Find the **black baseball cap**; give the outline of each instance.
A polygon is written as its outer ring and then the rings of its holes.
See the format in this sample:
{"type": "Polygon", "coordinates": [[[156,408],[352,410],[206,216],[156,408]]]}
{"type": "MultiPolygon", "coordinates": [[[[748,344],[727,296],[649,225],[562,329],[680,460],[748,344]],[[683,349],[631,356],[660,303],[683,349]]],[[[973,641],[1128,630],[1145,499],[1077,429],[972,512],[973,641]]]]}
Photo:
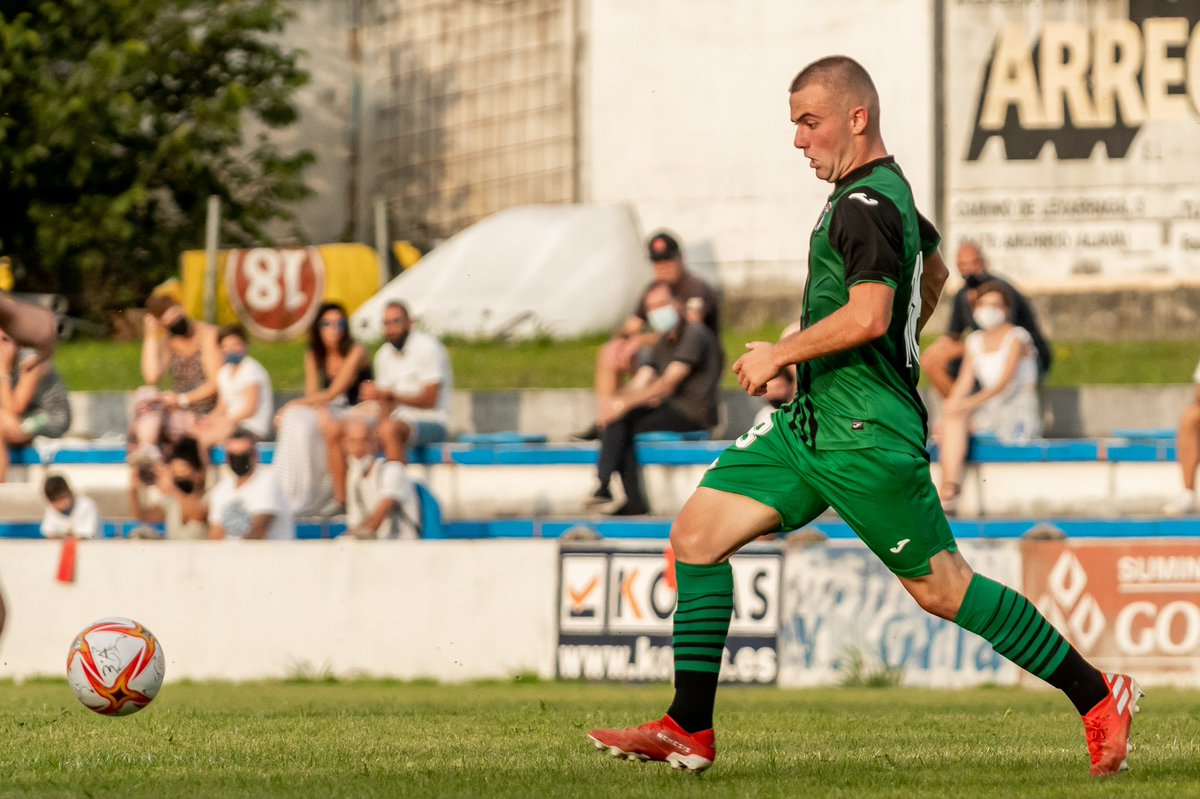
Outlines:
{"type": "Polygon", "coordinates": [[[674,237],[665,231],[658,231],[648,241],[649,259],[654,262],[673,260],[680,256],[680,246],[674,237]]]}

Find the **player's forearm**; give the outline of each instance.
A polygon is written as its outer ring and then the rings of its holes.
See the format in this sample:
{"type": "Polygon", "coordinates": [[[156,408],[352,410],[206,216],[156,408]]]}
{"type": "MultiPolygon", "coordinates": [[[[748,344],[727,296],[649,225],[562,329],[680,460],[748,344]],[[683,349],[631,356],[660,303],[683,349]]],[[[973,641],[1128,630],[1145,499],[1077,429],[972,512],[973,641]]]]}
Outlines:
{"type": "Polygon", "coordinates": [[[849,305],[840,308],[831,315],[808,327],[783,339],[775,345],[777,367],[781,369],[790,364],[799,363],[853,349],[875,340],[886,333],[890,319],[862,311],[849,305]]]}

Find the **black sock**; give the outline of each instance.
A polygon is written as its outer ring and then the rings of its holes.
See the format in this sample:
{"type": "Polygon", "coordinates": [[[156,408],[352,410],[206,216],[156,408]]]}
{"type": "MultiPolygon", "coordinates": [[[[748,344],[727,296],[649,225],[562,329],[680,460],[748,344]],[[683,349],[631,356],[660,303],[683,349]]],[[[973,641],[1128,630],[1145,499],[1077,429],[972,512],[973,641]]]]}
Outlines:
{"type": "Polygon", "coordinates": [[[675,675],[675,697],[667,713],[679,726],[689,733],[695,733],[713,728],[713,711],[718,683],[718,674],[709,672],[677,671],[675,675]]]}
{"type": "Polygon", "coordinates": [[[1060,664],[1046,679],[1048,683],[1064,692],[1082,717],[1084,715],[1109,695],[1109,690],[1101,672],[1086,661],[1073,646],[1060,664]]]}

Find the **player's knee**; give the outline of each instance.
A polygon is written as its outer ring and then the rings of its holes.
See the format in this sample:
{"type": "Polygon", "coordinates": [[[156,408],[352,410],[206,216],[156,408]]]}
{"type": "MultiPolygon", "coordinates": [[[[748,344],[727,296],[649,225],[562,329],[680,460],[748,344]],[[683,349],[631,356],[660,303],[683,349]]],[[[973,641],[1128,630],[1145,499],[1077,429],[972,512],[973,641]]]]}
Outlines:
{"type": "Polygon", "coordinates": [[[670,541],[676,560],[695,565],[705,565],[719,562],[724,554],[713,545],[711,535],[701,526],[679,517],[673,524],[670,533],[670,541]]]}
{"type": "Polygon", "coordinates": [[[914,598],[925,611],[937,617],[951,621],[955,619],[961,606],[961,597],[957,597],[943,593],[928,592],[926,593],[914,594],[914,598]]]}

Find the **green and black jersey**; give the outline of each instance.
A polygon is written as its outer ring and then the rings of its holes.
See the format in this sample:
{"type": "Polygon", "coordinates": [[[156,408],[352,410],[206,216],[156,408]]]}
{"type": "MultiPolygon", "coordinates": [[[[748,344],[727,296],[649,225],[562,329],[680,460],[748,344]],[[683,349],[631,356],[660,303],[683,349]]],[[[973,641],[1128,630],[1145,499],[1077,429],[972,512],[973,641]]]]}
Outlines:
{"type": "Polygon", "coordinates": [[[836,184],[810,237],[809,271],[804,294],[803,325],[808,328],[848,304],[850,287],[863,282],[883,283],[895,289],[890,327],[882,337],[853,349],[799,364],[797,396],[785,407],[786,418],[804,442],[819,449],[857,449],[869,447],[926,452],[927,414],[917,389],[919,375],[918,320],[921,308],[920,289],[924,257],[933,253],[939,242],[937,232],[917,211],[910,187],[892,156],[860,166],[836,184]]]}

